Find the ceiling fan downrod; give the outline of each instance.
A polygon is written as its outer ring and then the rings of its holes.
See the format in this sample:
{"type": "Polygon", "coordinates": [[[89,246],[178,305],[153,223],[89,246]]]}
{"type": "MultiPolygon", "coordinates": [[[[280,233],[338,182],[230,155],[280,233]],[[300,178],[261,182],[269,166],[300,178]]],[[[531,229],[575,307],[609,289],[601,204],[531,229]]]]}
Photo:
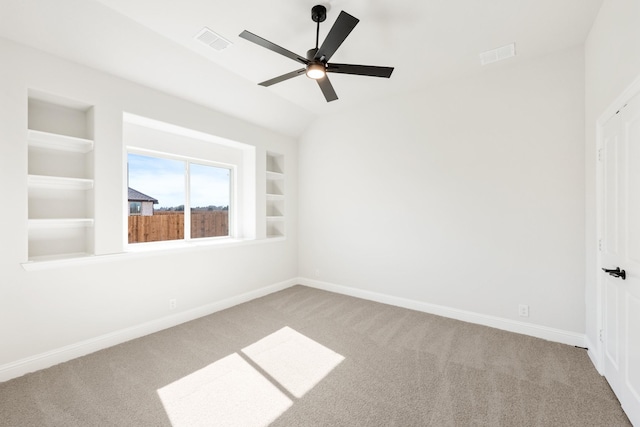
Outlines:
{"type": "Polygon", "coordinates": [[[317,22],[316,39],[316,44],[315,46],[316,52],[319,47],[319,33],[320,23],[326,21],[326,7],[322,5],[317,5],[312,8],[311,15],[313,22],[317,22]]]}

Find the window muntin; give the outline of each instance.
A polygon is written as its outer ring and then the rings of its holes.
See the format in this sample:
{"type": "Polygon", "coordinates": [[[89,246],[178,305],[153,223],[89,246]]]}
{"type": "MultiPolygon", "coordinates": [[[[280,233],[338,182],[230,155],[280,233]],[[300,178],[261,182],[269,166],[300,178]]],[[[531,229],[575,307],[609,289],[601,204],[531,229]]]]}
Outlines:
{"type": "MultiPolygon", "coordinates": [[[[156,205],[152,209],[151,215],[128,215],[128,244],[176,240],[186,240],[230,236],[230,218],[233,168],[204,161],[192,162],[186,159],[168,155],[128,152],[128,186],[156,201],[156,205]]],[[[149,204],[153,202],[141,202],[149,204]]]]}

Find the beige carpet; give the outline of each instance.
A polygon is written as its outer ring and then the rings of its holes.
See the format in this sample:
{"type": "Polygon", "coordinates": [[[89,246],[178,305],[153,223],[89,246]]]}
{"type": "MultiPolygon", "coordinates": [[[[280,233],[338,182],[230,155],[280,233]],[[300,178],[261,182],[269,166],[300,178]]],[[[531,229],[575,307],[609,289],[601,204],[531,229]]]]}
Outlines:
{"type": "Polygon", "coordinates": [[[584,350],[498,330],[295,285],[293,288],[136,340],[0,384],[0,426],[267,426],[626,426],[630,425],[605,380],[595,371],[584,350]]]}

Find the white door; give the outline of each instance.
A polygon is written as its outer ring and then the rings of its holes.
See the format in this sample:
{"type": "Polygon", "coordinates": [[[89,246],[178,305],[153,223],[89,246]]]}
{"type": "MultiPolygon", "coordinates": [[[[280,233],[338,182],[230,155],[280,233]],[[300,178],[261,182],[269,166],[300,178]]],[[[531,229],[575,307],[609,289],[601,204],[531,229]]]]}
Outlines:
{"type": "Polygon", "coordinates": [[[602,271],[604,300],[603,305],[604,317],[603,321],[604,361],[605,376],[616,394],[633,425],[640,426],[640,96],[636,96],[610,120],[605,124],[601,157],[603,164],[603,231],[601,267],[613,271],[609,272],[602,271]],[[622,270],[627,274],[623,279],[622,270]]]}

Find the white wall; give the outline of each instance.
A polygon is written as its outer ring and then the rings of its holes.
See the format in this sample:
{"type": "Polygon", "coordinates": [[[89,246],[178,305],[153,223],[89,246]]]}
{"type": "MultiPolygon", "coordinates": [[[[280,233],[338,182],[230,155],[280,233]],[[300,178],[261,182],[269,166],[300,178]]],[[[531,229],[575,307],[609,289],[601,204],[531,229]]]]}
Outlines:
{"type": "Polygon", "coordinates": [[[584,60],[581,46],[530,62],[506,62],[488,67],[479,75],[371,105],[346,114],[322,118],[303,136],[299,150],[300,275],[319,281],[458,309],[583,334],[584,328],[584,60]],[[530,318],[518,317],[518,304],[530,305],[530,318]]]}
{"type": "MultiPolygon", "coordinates": [[[[0,369],[34,356],[99,336],[235,297],[242,294],[259,292],[262,288],[289,280],[297,275],[297,172],[296,167],[297,147],[294,139],[176,98],[40,52],[0,38],[0,189],[2,193],[0,263],[0,369]],[[125,192],[122,134],[122,113],[127,112],[256,146],[256,227],[259,236],[265,234],[265,158],[267,150],[284,154],[286,159],[287,239],[259,242],[231,247],[203,247],[142,255],[102,256],[93,261],[39,271],[25,271],[20,264],[27,260],[27,92],[30,88],[81,101],[94,106],[95,126],[95,194],[96,252],[101,255],[122,252],[125,192]],[[177,299],[178,309],[169,313],[169,298],[177,299]]],[[[252,102],[237,98],[234,102],[252,102]]]]}
{"type": "Polygon", "coordinates": [[[602,272],[597,264],[596,181],[596,122],[612,104],[640,75],[640,2],[633,0],[604,0],[602,6],[585,43],[586,99],[586,175],[586,305],[587,317],[586,330],[588,339],[592,345],[599,347],[598,335],[599,317],[597,306],[598,289],[597,284],[598,275],[602,272]]]}

